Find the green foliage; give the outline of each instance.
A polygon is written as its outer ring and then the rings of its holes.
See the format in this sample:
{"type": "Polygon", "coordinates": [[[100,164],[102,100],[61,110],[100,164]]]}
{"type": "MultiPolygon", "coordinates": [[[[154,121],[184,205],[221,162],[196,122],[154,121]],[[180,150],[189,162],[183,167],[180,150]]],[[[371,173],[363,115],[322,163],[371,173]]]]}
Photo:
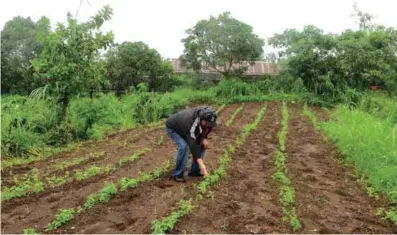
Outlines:
{"type": "Polygon", "coordinates": [[[151,48],[143,42],[124,42],[118,46],[117,44],[106,53],[108,75],[113,87],[119,91],[127,90],[131,86],[135,86],[141,83],[145,83],[151,91],[170,91],[177,83],[173,76],[173,67],[170,61],[164,61],[161,56],[156,50],[151,48]]]}
{"type": "Polygon", "coordinates": [[[388,97],[382,93],[376,92],[370,92],[372,93],[367,93],[363,95],[360,101],[357,105],[357,109],[370,113],[372,115],[380,118],[386,120],[392,124],[397,124],[397,97],[388,97]]]}
{"type": "Polygon", "coordinates": [[[35,93],[48,93],[57,98],[62,105],[62,111],[60,115],[61,120],[64,117],[70,98],[90,89],[98,87],[104,82],[105,64],[100,58],[99,50],[107,48],[113,42],[113,34],[109,32],[105,34],[99,30],[104,23],[111,18],[112,10],[108,5],[101,10],[87,22],[80,23],[75,19],[69,17],[66,27],[63,23],[58,23],[55,29],[45,34],[38,34],[38,41],[44,46],[38,58],[30,60],[38,78],[45,81],[45,86],[35,93]]]}
{"type": "Polygon", "coordinates": [[[357,103],[359,96],[356,92],[361,92],[369,89],[371,85],[375,85],[379,86],[390,94],[396,94],[397,90],[397,57],[395,56],[397,52],[397,30],[393,28],[387,28],[383,26],[377,26],[371,25],[371,19],[370,15],[366,13],[358,12],[357,15],[360,19],[361,28],[358,31],[348,30],[340,34],[326,34],[320,29],[312,25],[308,25],[301,31],[293,29],[287,29],[281,34],[277,34],[269,39],[269,43],[275,47],[279,48],[284,71],[296,78],[301,78],[305,87],[308,91],[313,93],[318,97],[330,103],[335,103],[342,102],[346,103],[351,102],[357,103]]]}
{"type": "Polygon", "coordinates": [[[77,170],[74,176],[77,181],[82,181],[100,174],[107,174],[111,171],[115,169],[112,165],[106,165],[101,167],[95,166],[91,166],[87,169],[83,171],[81,170],[77,170]]]}
{"type": "Polygon", "coordinates": [[[152,233],[155,234],[165,234],[173,229],[175,225],[181,217],[182,217],[188,214],[192,211],[194,207],[191,200],[180,200],[178,210],[174,211],[167,217],[161,220],[157,220],[157,219],[152,222],[152,233]]]}
{"type": "Polygon", "coordinates": [[[213,93],[214,99],[221,103],[227,103],[250,102],[261,101],[284,100],[305,100],[306,96],[305,89],[301,83],[301,80],[290,81],[293,77],[287,76],[282,76],[279,78],[267,79],[255,82],[245,82],[241,80],[235,79],[223,80],[216,86],[210,89],[211,93],[213,93]],[[286,92],[296,92],[296,95],[291,95],[283,93],[286,92]],[[284,81],[285,77],[289,78],[285,83],[284,81]]]}
{"type": "MultiPolygon", "coordinates": [[[[120,101],[113,95],[109,94],[110,95],[104,95],[94,99],[86,98],[75,98],[71,100],[68,110],[66,118],[66,122],[70,123],[71,130],[75,138],[92,138],[94,133],[97,126],[121,126],[125,124],[125,114],[123,114],[120,101]]],[[[133,119],[130,119],[130,122],[126,125],[133,126],[133,119]]],[[[107,133],[106,132],[101,134],[102,136],[107,133]]]]}
{"type": "Polygon", "coordinates": [[[55,219],[50,222],[47,226],[46,231],[49,232],[50,232],[60,227],[68,222],[74,218],[75,211],[72,207],[71,209],[63,209],[59,211],[60,212],[55,215],[55,219]]]}
{"type": "Polygon", "coordinates": [[[46,184],[47,184],[52,187],[54,187],[59,186],[64,184],[69,180],[71,179],[69,170],[68,172],[67,170],[63,176],[56,177],[55,175],[54,175],[50,177],[46,177],[46,184]]]}
{"type": "Polygon", "coordinates": [[[39,234],[39,232],[34,228],[28,228],[24,229],[24,234],[39,234]]]}
{"type": "Polygon", "coordinates": [[[30,62],[29,61],[39,55],[42,49],[42,44],[36,40],[36,37],[40,32],[44,34],[47,32],[46,28],[41,26],[46,22],[49,22],[49,18],[43,17],[37,22],[33,22],[30,17],[26,18],[19,16],[17,16],[6,22],[1,32],[1,93],[15,93],[27,95],[34,89],[34,83],[32,80],[32,76],[33,72],[30,66],[30,62]]]}
{"type": "Polygon", "coordinates": [[[184,43],[185,49],[182,58],[182,62],[188,67],[197,70],[202,68],[222,73],[227,76],[243,73],[247,67],[233,67],[233,65],[243,62],[253,63],[254,61],[259,59],[263,52],[264,41],[254,34],[251,26],[236,19],[230,16],[230,12],[225,12],[216,17],[211,16],[209,20],[201,20],[192,28],[185,31],[189,36],[181,41],[184,43]]]}
{"type": "Polygon", "coordinates": [[[235,118],[244,108],[245,104],[242,105],[242,106],[235,110],[235,111],[232,116],[228,119],[225,125],[228,127],[232,124],[235,118]]]}
{"type": "Polygon", "coordinates": [[[45,133],[54,125],[56,118],[54,111],[56,107],[53,102],[44,100],[29,99],[21,96],[3,96],[1,104],[1,126],[2,146],[1,144],[2,153],[6,155],[27,155],[35,152],[36,148],[44,146],[47,140],[43,134],[45,133]]]}
{"type": "Polygon", "coordinates": [[[98,198],[99,202],[105,202],[109,201],[111,197],[117,193],[117,188],[115,184],[113,183],[108,183],[106,181],[104,187],[100,190],[98,194],[98,198]]]}
{"type": "Polygon", "coordinates": [[[285,102],[283,102],[282,107],[282,128],[278,135],[279,136],[280,150],[280,151],[285,152],[286,147],[286,143],[288,128],[288,113],[287,106],[285,102]]]}
{"type": "Polygon", "coordinates": [[[120,158],[119,162],[117,167],[122,167],[125,163],[134,161],[140,158],[141,156],[151,150],[149,149],[140,149],[142,150],[137,150],[133,155],[125,157],[120,158]]]}
{"type": "Polygon", "coordinates": [[[306,103],[305,102],[303,110],[303,114],[308,117],[312,121],[313,125],[317,131],[320,127],[317,121],[317,117],[315,113],[311,112],[311,111],[308,107],[306,103]]]}
{"type": "Polygon", "coordinates": [[[95,205],[97,200],[96,199],[96,194],[90,194],[87,198],[87,200],[83,206],[83,209],[89,209],[91,208],[95,205]]]}
{"type": "Polygon", "coordinates": [[[282,210],[284,215],[282,220],[285,222],[289,222],[293,231],[297,231],[298,229],[302,228],[302,226],[298,219],[296,214],[295,203],[295,191],[292,185],[290,180],[287,175],[287,170],[286,165],[287,155],[285,154],[286,146],[286,138],[288,130],[288,111],[287,106],[285,102],[283,102],[282,107],[282,125],[281,129],[279,133],[279,143],[280,149],[275,151],[275,158],[276,156],[275,164],[278,171],[273,174],[273,178],[281,185],[279,194],[280,196],[280,202],[282,206],[282,210]]]}
{"type": "Polygon", "coordinates": [[[397,151],[397,125],[392,125],[386,120],[379,119],[359,110],[351,110],[344,106],[340,106],[331,115],[332,119],[329,122],[321,124],[321,128],[330,139],[334,141],[340,150],[345,154],[347,161],[354,163],[358,172],[368,178],[368,186],[373,188],[376,193],[385,193],[393,202],[397,202],[397,151]]]}
{"type": "Polygon", "coordinates": [[[11,187],[4,187],[2,191],[1,200],[4,201],[10,200],[14,198],[17,198],[22,197],[30,193],[35,193],[42,192],[44,189],[44,184],[40,179],[38,169],[34,168],[31,173],[31,175],[22,181],[15,185],[11,187]]]}

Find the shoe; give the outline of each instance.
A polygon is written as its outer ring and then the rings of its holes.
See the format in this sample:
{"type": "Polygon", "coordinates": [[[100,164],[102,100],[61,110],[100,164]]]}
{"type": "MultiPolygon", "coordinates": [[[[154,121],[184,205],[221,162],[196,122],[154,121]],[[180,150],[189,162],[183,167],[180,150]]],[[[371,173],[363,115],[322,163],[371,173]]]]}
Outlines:
{"type": "Polygon", "coordinates": [[[188,175],[190,177],[203,177],[204,175],[200,172],[189,172],[188,175]]]}
{"type": "Polygon", "coordinates": [[[176,181],[177,182],[184,183],[185,181],[185,179],[183,177],[171,176],[170,179],[176,181]]]}

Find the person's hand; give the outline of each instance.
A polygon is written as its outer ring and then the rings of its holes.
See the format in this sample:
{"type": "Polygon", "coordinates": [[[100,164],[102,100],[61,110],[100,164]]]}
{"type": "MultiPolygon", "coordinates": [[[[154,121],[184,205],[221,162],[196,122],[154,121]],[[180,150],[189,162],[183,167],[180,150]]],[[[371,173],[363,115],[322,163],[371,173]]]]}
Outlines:
{"type": "Polygon", "coordinates": [[[204,149],[207,149],[208,147],[208,140],[207,139],[203,139],[201,143],[204,149]]]}
{"type": "Polygon", "coordinates": [[[203,176],[206,177],[208,176],[208,173],[205,166],[201,171],[202,171],[203,176]]]}
{"type": "Polygon", "coordinates": [[[208,176],[208,173],[205,165],[203,161],[204,160],[200,158],[196,160],[198,161],[197,162],[201,171],[201,172],[205,178],[206,177],[208,176]]]}

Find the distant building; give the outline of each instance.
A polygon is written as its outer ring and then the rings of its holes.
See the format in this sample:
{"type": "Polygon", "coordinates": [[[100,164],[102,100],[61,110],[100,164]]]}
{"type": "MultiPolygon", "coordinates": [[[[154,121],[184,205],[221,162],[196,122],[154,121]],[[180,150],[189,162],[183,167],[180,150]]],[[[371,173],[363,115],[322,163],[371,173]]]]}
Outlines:
{"type": "MultiPolygon", "coordinates": [[[[267,74],[270,75],[278,75],[279,73],[279,69],[277,65],[268,62],[262,61],[255,61],[255,64],[252,65],[248,64],[244,64],[244,65],[248,66],[248,71],[247,69],[246,75],[251,76],[258,76],[267,74]]],[[[172,59],[172,64],[176,73],[181,73],[190,72],[193,70],[187,70],[186,68],[182,67],[181,62],[179,59],[172,59]]],[[[200,72],[200,73],[207,74],[219,74],[219,73],[202,68],[200,72]]],[[[223,68],[219,67],[218,69],[222,71],[223,71],[223,68]]],[[[233,65],[233,67],[236,67],[240,65],[238,65],[233,65]]]]}

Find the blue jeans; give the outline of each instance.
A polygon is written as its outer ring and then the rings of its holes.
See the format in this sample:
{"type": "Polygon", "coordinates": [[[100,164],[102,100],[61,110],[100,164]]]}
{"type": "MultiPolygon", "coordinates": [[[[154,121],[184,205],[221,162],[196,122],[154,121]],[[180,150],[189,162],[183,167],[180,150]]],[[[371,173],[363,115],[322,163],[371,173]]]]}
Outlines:
{"type": "MultiPolygon", "coordinates": [[[[166,130],[168,135],[173,141],[176,144],[177,148],[176,161],[176,165],[175,169],[172,174],[172,176],[179,177],[183,177],[184,171],[187,163],[189,151],[189,147],[186,141],[172,129],[167,127],[166,130]]],[[[190,171],[193,172],[199,172],[200,170],[198,163],[193,158],[190,171]]],[[[202,159],[204,158],[205,154],[205,150],[203,149],[202,148],[200,155],[202,159]]]]}

